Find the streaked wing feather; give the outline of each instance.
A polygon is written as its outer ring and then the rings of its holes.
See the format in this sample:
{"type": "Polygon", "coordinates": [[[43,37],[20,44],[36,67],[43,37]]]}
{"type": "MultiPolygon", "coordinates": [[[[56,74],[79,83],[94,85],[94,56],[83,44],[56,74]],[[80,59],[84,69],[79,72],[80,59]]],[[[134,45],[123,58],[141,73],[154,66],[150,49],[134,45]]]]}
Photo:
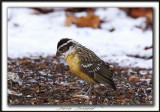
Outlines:
{"type": "Polygon", "coordinates": [[[106,78],[101,75],[100,75],[96,73],[94,73],[95,75],[95,79],[100,82],[104,84],[106,84],[110,86],[111,87],[116,90],[116,88],[112,79],[106,78]]]}
{"type": "Polygon", "coordinates": [[[97,56],[91,51],[87,52],[86,53],[92,52],[93,53],[92,55],[88,54],[81,55],[81,57],[79,58],[81,62],[80,61],[81,65],[81,70],[85,73],[89,75],[90,77],[94,78],[95,81],[101,83],[110,85],[114,90],[115,88],[115,86],[113,81],[112,80],[113,74],[114,74],[113,72],[108,65],[107,65],[97,56]]]}

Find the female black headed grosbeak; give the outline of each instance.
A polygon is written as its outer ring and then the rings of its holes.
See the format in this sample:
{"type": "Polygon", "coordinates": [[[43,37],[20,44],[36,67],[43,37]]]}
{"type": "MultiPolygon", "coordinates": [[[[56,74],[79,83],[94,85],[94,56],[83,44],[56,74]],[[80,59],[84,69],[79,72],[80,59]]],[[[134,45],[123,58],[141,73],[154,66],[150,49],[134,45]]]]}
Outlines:
{"type": "Polygon", "coordinates": [[[115,91],[116,89],[115,85],[112,79],[114,74],[110,67],[102,60],[92,51],[79,43],[71,39],[67,38],[63,38],[58,42],[57,49],[57,54],[55,55],[59,56],[61,55],[65,56],[65,58],[72,73],[77,75],[79,77],[89,82],[90,83],[94,84],[96,83],[100,83],[108,85],[114,89],[115,91]]]}

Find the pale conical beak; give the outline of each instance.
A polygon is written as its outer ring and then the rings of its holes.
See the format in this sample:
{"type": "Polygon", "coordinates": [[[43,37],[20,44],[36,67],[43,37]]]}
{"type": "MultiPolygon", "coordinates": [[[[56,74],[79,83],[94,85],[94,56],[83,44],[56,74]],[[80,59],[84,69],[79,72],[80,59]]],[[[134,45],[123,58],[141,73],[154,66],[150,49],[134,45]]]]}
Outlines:
{"type": "Polygon", "coordinates": [[[57,51],[56,54],[56,56],[62,56],[62,54],[57,51]]]}

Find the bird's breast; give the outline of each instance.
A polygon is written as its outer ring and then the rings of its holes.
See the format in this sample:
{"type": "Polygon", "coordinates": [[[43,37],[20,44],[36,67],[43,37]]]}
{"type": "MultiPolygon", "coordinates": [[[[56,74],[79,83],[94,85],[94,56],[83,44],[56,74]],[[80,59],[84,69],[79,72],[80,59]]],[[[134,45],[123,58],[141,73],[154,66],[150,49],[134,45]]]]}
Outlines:
{"type": "Polygon", "coordinates": [[[80,62],[77,54],[73,53],[65,57],[68,65],[72,73],[77,75],[79,77],[89,82],[94,83],[95,83],[94,79],[93,79],[85,73],[81,71],[80,62]]]}
{"type": "Polygon", "coordinates": [[[78,72],[80,67],[79,65],[79,61],[78,56],[75,56],[77,55],[73,53],[71,54],[67,56],[66,55],[66,60],[70,69],[73,74],[74,72],[74,74],[78,72]]]}

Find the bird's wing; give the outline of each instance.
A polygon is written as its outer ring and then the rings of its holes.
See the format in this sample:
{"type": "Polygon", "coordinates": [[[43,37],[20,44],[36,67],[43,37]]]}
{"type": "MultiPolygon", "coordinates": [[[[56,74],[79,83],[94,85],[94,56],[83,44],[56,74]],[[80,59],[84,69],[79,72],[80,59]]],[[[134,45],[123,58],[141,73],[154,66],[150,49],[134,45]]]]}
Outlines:
{"type": "Polygon", "coordinates": [[[90,55],[89,53],[86,57],[86,55],[81,55],[81,57],[79,58],[81,62],[80,61],[81,65],[80,66],[82,71],[91,77],[97,82],[110,85],[112,88],[116,89],[113,81],[112,80],[113,74],[114,74],[110,67],[103,62],[105,61],[102,61],[99,57],[94,54],[90,55]]]}

